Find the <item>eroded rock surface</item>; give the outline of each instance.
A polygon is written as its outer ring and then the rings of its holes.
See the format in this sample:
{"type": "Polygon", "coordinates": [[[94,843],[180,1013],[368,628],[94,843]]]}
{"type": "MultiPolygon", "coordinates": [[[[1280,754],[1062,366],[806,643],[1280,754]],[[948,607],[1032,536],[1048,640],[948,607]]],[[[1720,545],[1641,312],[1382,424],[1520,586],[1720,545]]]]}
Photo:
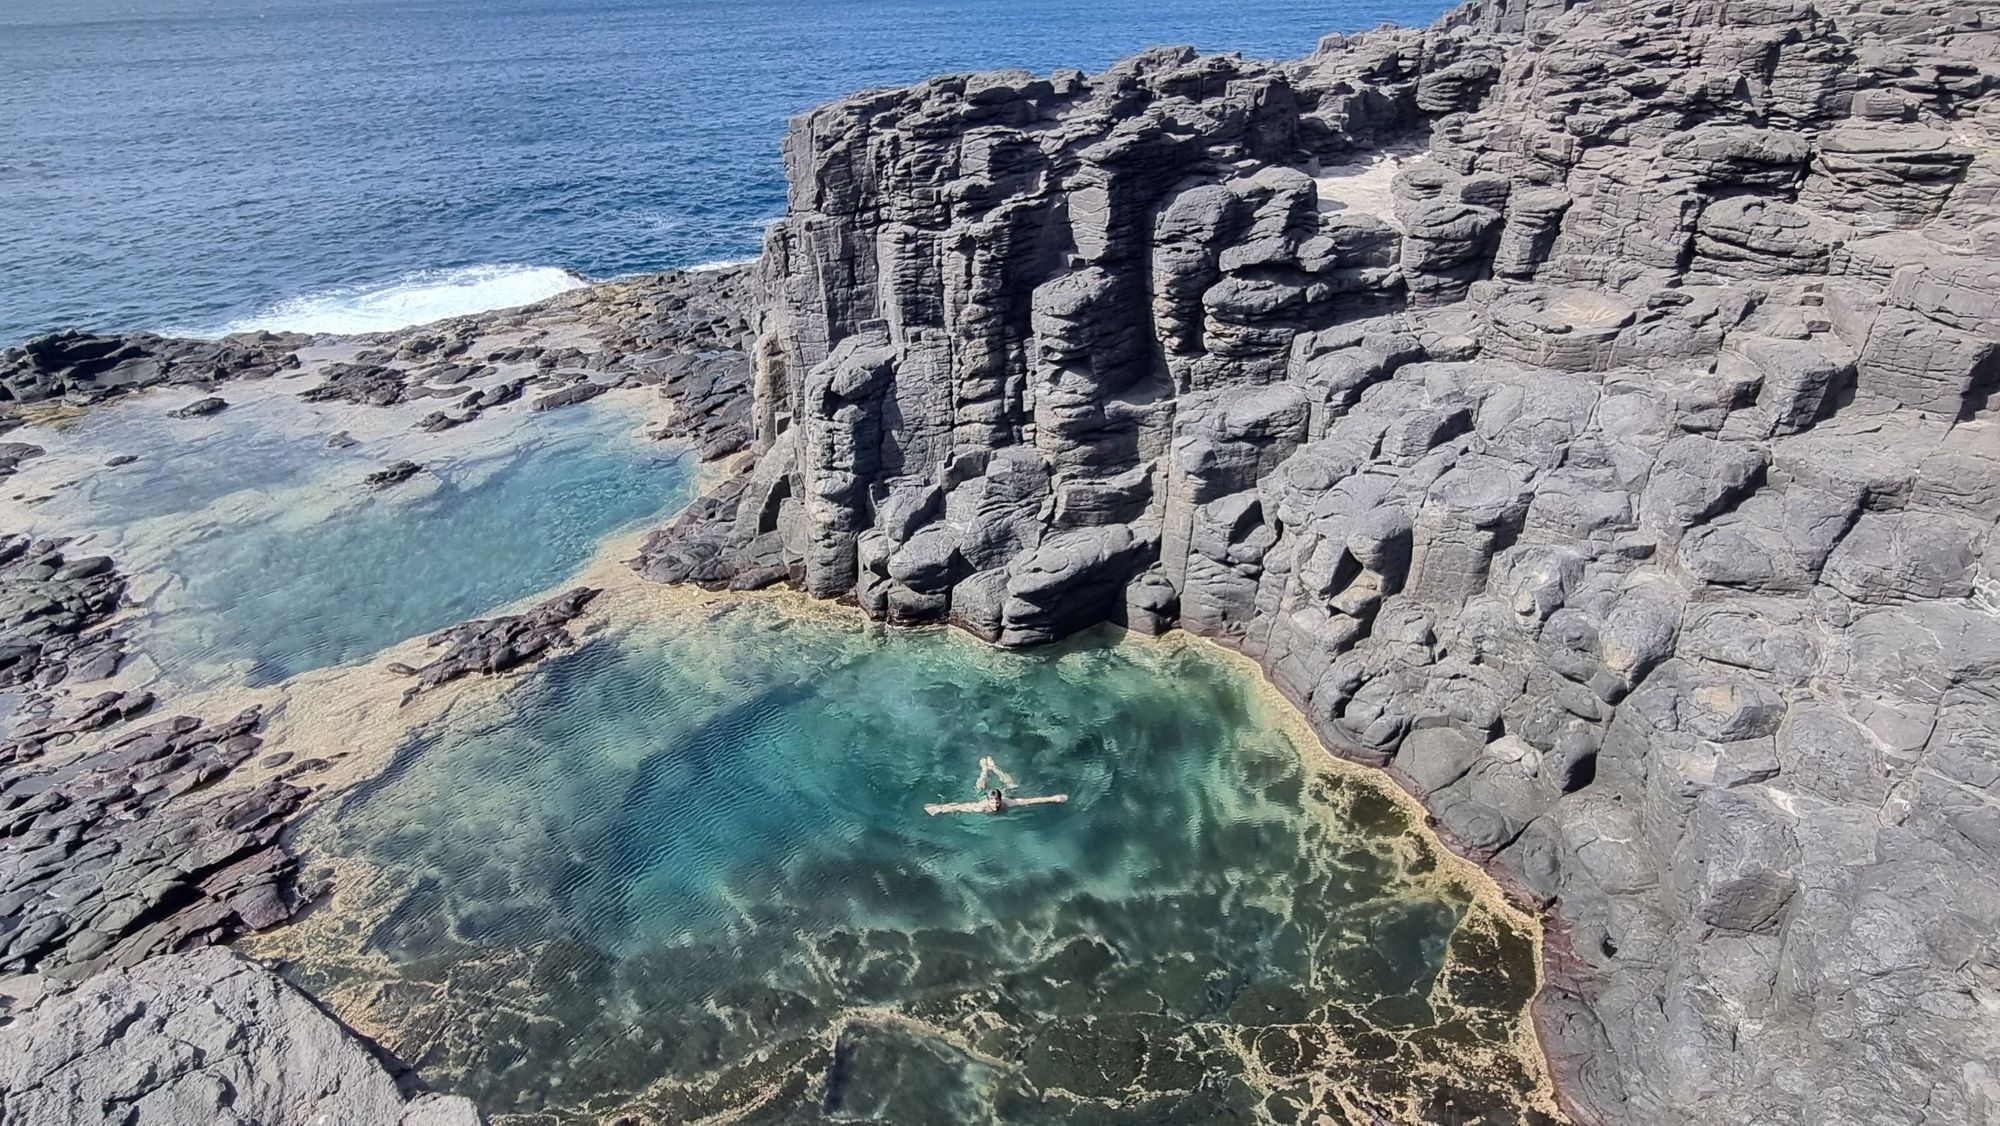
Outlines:
{"type": "Polygon", "coordinates": [[[518,614],[471,621],[440,631],[429,639],[431,647],[446,647],[441,655],[420,667],[392,666],[394,670],[417,679],[403,694],[406,701],[421,692],[469,675],[494,675],[528,664],[574,644],[567,627],[601,591],[588,587],[577,587],[518,614]]]}
{"type": "Polygon", "coordinates": [[[217,785],[262,746],[255,711],[215,725],[182,715],[94,742],[78,737],[144,711],[151,701],[114,694],[67,722],[35,724],[0,751],[0,975],[34,972],[77,978],[105,968],[275,925],[292,917],[305,898],[296,886],[297,861],[278,840],[287,818],[299,808],[308,791],[279,778],[255,785],[217,785]]]}
{"type": "MultiPolygon", "coordinates": [[[[206,948],[99,975],[71,992],[40,996],[0,1027],[0,1122],[15,1126],[93,1126],[107,1121],[149,1126],[219,1123],[297,1126],[337,1123],[414,1126],[474,1126],[483,1120],[467,1099],[429,1094],[407,1098],[389,1068],[341,1024],[275,974],[225,949],[206,948]]],[[[0,982],[0,992],[19,990],[26,982],[0,982]]]]}
{"type": "Polygon", "coordinates": [[[1578,1117],[1620,1122],[1975,1122],[1999,1117],[2000,893],[2000,540],[2000,35],[1987,17],[1932,0],[1907,5],[1587,1],[1573,5],[1470,3],[1430,29],[1329,38],[1312,57],[1282,66],[1156,50],[1097,75],[974,74],[855,97],[796,120],[785,148],[792,196],[759,266],[767,304],[754,354],[754,464],[649,543],[636,566],[659,579],[746,588],[783,580],[896,622],[950,620],[1007,646],[1043,643],[1098,621],[1199,631],[1253,654],[1340,752],[1385,766],[1428,803],[1448,835],[1554,914],[1570,946],[1541,1002],[1541,1031],[1578,1117]],[[1375,210],[1339,202],[1356,156],[1427,139],[1375,210]]]}
{"type": "MultiPolygon", "coordinates": [[[[460,1124],[479,1120],[468,1102],[427,1097],[406,1104],[388,1070],[311,1001],[255,965],[204,946],[286,922],[325,889],[323,873],[303,877],[283,837],[335,763],[264,746],[256,711],[219,723],[182,715],[140,725],[157,703],[149,690],[90,690],[126,657],[115,623],[127,585],[113,561],[50,538],[0,537],[0,687],[25,696],[0,743],[0,1122],[319,1122],[460,1124]]],[[[294,381],[302,399],[408,409],[424,431],[439,431],[528,396],[547,409],[584,401],[615,387],[653,387],[681,407],[659,437],[690,440],[712,458],[735,452],[749,442],[750,276],[742,268],[637,278],[588,288],[523,310],[502,310],[369,337],[240,336],[217,342],[63,332],[0,354],[0,431],[49,406],[81,407],[155,387],[202,388],[263,376],[294,381]],[[426,413],[412,401],[439,399],[446,409],[426,413]]],[[[444,653],[415,674],[419,686],[515,668],[570,642],[565,627],[595,592],[579,589],[518,616],[469,623],[437,636],[444,653]]],[[[195,427],[226,404],[183,392],[169,412],[195,427]]],[[[37,445],[0,443],[0,473],[32,472],[37,445]]],[[[419,471],[410,461],[370,483],[390,485],[419,471]]],[[[355,442],[343,432],[326,439],[333,448],[355,442]]]]}

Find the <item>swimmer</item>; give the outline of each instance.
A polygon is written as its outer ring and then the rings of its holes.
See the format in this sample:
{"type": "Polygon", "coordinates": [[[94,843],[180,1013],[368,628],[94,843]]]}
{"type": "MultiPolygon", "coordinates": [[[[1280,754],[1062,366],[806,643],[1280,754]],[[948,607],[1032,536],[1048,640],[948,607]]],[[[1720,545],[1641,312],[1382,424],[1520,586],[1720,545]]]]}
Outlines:
{"type": "Polygon", "coordinates": [[[934,815],[949,813],[980,813],[995,814],[1024,806],[1066,803],[1069,799],[1068,794],[1007,798],[999,795],[997,790],[989,793],[984,800],[974,802],[929,804],[925,806],[927,814],[934,815]]]}
{"type": "Polygon", "coordinates": [[[1000,814],[1015,806],[1065,803],[1069,799],[1066,794],[1019,798],[1008,798],[1000,787],[987,787],[988,775],[996,776],[1007,788],[1018,785],[989,755],[979,761],[980,771],[975,787],[986,791],[984,799],[976,802],[926,804],[926,812],[931,815],[946,813],[977,813],[1000,814]]]}

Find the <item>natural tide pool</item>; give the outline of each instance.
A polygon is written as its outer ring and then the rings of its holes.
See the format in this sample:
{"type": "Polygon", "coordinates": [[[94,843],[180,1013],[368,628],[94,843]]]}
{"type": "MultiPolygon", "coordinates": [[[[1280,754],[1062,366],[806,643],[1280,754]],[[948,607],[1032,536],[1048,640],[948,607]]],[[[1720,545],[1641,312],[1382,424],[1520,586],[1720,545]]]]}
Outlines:
{"type": "Polygon", "coordinates": [[[1007,654],[950,631],[888,631],[787,598],[749,597],[614,621],[578,649],[491,691],[469,693],[404,741],[382,773],[313,815],[295,844],[336,873],[334,897],[302,921],[252,945],[440,1089],[469,1095],[502,1122],[632,1121],[1111,1122],[1547,1122],[1546,1080],[1525,1012],[1537,980],[1534,926],[1421,828],[1415,810],[1370,773],[1334,764],[1245,663],[1197,642],[1093,634],[1048,651],[1007,654]],[[1018,780],[1018,794],[1068,793],[1068,804],[989,814],[925,816],[926,802],[971,800],[985,755],[1018,780]]]}
{"type": "Polygon", "coordinates": [[[124,626],[135,648],[181,687],[269,686],[310,670],[364,659],[394,643],[491,612],[563,581],[592,557],[605,537],[684,505],[692,489],[693,469],[686,449],[651,441],[643,433],[644,411],[613,396],[552,412],[496,411],[438,436],[413,430],[420,406],[387,410],[306,404],[289,393],[231,388],[232,408],[206,419],[169,419],[161,396],[143,396],[96,410],[58,431],[31,428],[15,435],[46,444],[49,456],[30,463],[17,490],[43,492],[21,521],[38,534],[80,534],[75,550],[111,554],[129,579],[134,611],[124,626]],[[420,462],[423,472],[391,488],[369,489],[363,476],[400,458],[420,462]],[[354,444],[327,444],[329,435],[345,430],[354,444]],[[129,450],[137,459],[107,464],[129,450]]]}

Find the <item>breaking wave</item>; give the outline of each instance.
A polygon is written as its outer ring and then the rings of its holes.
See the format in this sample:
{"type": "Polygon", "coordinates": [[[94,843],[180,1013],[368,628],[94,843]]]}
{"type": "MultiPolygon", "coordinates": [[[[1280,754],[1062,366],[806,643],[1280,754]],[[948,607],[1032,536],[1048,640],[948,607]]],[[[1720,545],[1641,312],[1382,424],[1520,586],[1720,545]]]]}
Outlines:
{"type": "Polygon", "coordinates": [[[559,267],[501,264],[418,271],[378,285],[340,287],[286,299],[254,315],[229,322],[217,331],[218,335],[259,330],[349,334],[388,331],[447,318],[533,303],[588,284],[584,277],[559,267]]]}
{"type": "Polygon", "coordinates": [[[691,273],[716,272],[754,263],[759,259],[755,256],[725,259],[702,262],[685,267],[685,272],[691,273]]]}

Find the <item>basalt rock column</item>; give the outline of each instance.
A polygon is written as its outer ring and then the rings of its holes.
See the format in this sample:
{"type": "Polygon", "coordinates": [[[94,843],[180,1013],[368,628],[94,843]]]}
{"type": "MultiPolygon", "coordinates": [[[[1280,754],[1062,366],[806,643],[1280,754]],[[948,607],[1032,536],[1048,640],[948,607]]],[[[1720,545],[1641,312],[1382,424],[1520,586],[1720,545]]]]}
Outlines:
{"type": "Polygon", "coordinates": [[[1099,76],[952,78],[816,110],[793,127],[793,209],[766,251],[760,460],[743,485],[759,517],[689,522],[649,546],[648,567],[723,582],[772,569],[899,622],[948,617],[1006,645],[1045,642],[1096,620],[1201,631],[1252,653],[1340,752],[1383,765],[1426,802],[1451,838],[1555,913],[1571,951],[1542,1000],[1542,1033],[1580,1117],[1620,1122],[1958,1122],[2000,1115],[1992,1007],[2000,1002],[2000,790],[2000,579],[2000,414],[2000,31],[1949,5],[1470,4],[1428,30],[1329,38],[1311,58],[1279,66],[1156,51],[1099,76]],[[1423,143],[1371,207],[1329,207],[1328,170],[1387,143],[1423,143]],[[824,394],[835,358],[870,357],[861,399],[824,394]]]}

